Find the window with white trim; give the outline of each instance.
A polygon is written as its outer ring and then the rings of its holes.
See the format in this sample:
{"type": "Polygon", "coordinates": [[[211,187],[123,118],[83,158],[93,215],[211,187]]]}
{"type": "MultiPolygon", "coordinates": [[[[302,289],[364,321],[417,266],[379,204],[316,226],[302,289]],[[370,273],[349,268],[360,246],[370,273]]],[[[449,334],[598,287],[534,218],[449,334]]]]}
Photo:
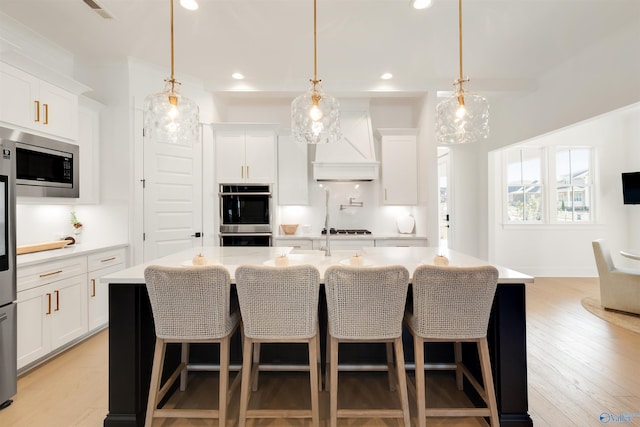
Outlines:
{"type": "Polygon", "coordinates": [[[543,174],[542,165],[543,153],[541,149],[517,149],[508,151],[506,157],[506,178],[507,183],[506,194],[506,215],[508,223],[539,223],[543,221],[543,174]]]}
{"type": "Polygon", "coordinates": [[[592,223],[592,174],[591,169],[592,148],[560,148],[555,151],[555,191],[556,195],[555,214],[552,218],[558,223],[592,223]]]}
{"type": "Polygon", "coordinates": [[[592,168],[593,151],[592,147],[564,147],[520,148],[504,150],[505,218],[505,224],[572,224],[593,222],[593,196],[594,192],[592,180],[593,172],[592,168]]]}

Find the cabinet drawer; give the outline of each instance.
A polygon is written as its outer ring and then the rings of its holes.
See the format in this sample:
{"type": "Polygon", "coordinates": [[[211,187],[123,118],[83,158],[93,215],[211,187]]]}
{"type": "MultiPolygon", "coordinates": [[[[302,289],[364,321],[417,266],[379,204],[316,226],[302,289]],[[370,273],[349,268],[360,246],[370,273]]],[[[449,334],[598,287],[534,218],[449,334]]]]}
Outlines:
{"type": "Polygon", "coordinates": [[[93,271],[112,266],[120,264],[124,264],[125,260],[125,248],[116,249],[97,253],[88,256],[88,271],[93,271]]]}
{"type": "Polygon", "coordinates": [[[427,239],[421,239],[415,238],[417,239],[378,239],[374,242],[376,247],[409,247],[424,246],[428,246],[427,239]]]}
{"type": "Polygon", "coordinates": [[[287,240],[279,239],[275,239],[275,246],[281,247],[285,247],[287,246],[295,248],[293,249],[298,249],[311,250],[313,245],[311,240],[301,239],[285,239],[287,240]]]}
{"type": "Polygon", "coordinates": [[[18,292],[30,289],[60,280],[87,273],[87,264],[86,257],[79,256],[65,259],[47,262],[31,266],[23,267],[18,267],[17,272],[17,290],[18,292]]]}

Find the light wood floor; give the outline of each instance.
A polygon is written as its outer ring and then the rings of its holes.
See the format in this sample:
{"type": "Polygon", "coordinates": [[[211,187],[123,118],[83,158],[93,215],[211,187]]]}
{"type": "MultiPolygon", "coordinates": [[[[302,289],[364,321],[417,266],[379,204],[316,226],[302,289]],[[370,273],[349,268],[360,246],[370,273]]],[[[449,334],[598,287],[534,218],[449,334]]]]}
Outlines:
{"type": "MultiPolygon", "coordinates": [[[[640,414],[640,335],[608,323],[587,312],[580,304],[581,297],[598,295],[597,279],[540,278],[527,288],[529,393],[530,413],[536,427],[602,426],[599,417],[602,412],[614,414],[640,414]]],[[[18,392],[12,406],[0,412],[0,426],[33,427],[101,426],[108,407],[107,390],[108,331],[104,331],[40,367],[20,377],[18,383],[18,392]]],[[[308,404],[308,382],[306,375],[296,374],[283,378],[281,374],[265,374],[261,379],[260,390],[251,401],[261,405],[284,404],[294,407],[308,404]]],[[[397,405],[395,395],[388,392],[386,376],[377,374],[341,374],[340,387],[341,395],[351,397],[340,402],[350,406],[357,398],[366,404],[397,405]]],[[[208,404],[200,396],[217,399],[215,375],[197,374],[192,378],[188,392],[172,401],[197,407],[208,404]],[[203,393],[205,389],[211,390],[211,394],[203,393]]],[[[433,402],[460,402],[466,400],[455,391],[454,381],[450,373],[428,373],[429,399],[433,402]]],[[[477,418],[445,419],[429,419],[428,426],[481,426],[486,424],[477,418]]],[[[217,426],[217,421],[185,420],[156,420],[153,426],[217,426]]],[[[345,420],[340,426],[394,426],[399,424],[393,420],[345,420]]],[[[263,420],[250,422],[249,426],[305,426],[311,423],[304,421],[263,420]]],[[[324,423],[328,410],[328,395],[324,391],[320,396],[324,423]]],[[[238,395],[236,391],[231,403],[230,414],[237,418],[238,395]]],[[[627,423],[610,422],[609,425],[640,425],[640,415],[627,423]]],[[[410,395],[413,420],[415,424],[414,403],[410,395]]],[[[228,425],[235,425],[235,417],[228,425]]]]}

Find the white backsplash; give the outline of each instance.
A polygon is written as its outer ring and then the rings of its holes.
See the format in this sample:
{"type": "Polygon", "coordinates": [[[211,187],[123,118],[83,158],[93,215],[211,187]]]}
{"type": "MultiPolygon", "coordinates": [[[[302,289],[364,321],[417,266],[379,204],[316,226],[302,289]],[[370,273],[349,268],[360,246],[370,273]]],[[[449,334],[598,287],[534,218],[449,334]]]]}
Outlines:
{"type": "Polygon", "coordinates": [[[83,225],[79,240],[83,243],[100,244],[121,243],[128,242],[128,211],[126,205],[50,205],[18,204],[16,208],[16,238],[18,246],[49,241],[59,240],[67,236],[74,236],[70,218],[71,211],[75,211],[77,218],[83,225]]]}
{"type": "MultiPolygon", "coordinates": [[[[401,215],[410,214],[416,217],[416,230],[418,223],[414,206],[384,206],[382,202],[379,185],[375,180],[370,182],[334,182],[310,183],[309,192],[309,205],[303,206],[279,206],[277,214],[276,223],[278,227],[277,234],[283,234],[279,228],[280,224],[290,224],[311,225],[311,234],[318,234],[324,226],[325,214],[325,188],[328,187],[330,192],[329,209],[330,220],[329,227],[340,229],[367,229],[378,234],[390,234],[398,232],[396,220],[401,215]],[[340,210],[340,205],[348,205],[350,196],[354,198],[353,202],[362,202],[363,207],[348,207],[340,210]]],[[[304,234],[300,226],[295,235],[304,234]]]]}

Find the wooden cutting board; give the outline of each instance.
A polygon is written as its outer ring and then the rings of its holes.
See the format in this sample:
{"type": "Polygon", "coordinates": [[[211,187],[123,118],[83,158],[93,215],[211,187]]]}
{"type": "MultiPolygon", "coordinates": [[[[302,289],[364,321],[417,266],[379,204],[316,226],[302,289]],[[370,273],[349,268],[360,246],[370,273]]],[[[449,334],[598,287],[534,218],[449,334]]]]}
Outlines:
{"type": "Polygon", "coordinates": [[[72,242],[69,240],[59,240],[57,241],[53,241],[41,243],[18,246],[16,249],[16,253],[17,255],[49,250],[62,248],[72,242]]]}

